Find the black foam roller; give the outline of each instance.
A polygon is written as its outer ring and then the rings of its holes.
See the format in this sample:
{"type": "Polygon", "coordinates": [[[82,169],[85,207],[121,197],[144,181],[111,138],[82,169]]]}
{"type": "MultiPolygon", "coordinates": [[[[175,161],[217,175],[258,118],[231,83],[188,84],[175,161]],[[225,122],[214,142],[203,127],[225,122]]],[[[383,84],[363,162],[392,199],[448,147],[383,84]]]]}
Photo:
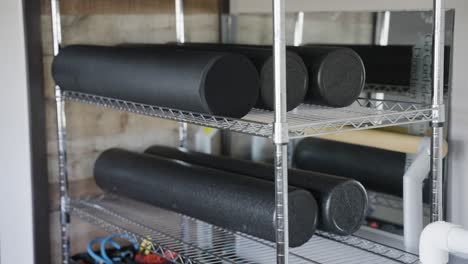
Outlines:
{"type": "Polygon", "coordinates": [[[54,59],[52,73],[56,82],[62,89],[93,94],[136,102],[195,112],[239,118],[248,113],[258,98],[259,84],[258,73],[250,61],[243,55],[203,51],[163,50],[152,50],[136,47],[113,47],[77,45],[63,48],[54,59]]]}
{"type": "Polygon", "coordinates": [[[308,69],[309,73],[309,89],[306,98],[306,102],[336,107],[343,107],[351,105],[358,98],[364,87],[366,78],[366,71],[363,62],[357,53],[348,48],[336,47],[315,46],[311,47],[307,46],[301,47],[289,47],[289,49],[294,51],[302,58],[308,69]]]}
{"type": "Polygon", "coordinates": [[[402,179],[404,174],[406,158],[406,154],[367,147],[331,141],[312,138],[306,138],[299,142],[296,147],[293,159],[295,166],[301,169],[319,172],[335,174],[355,179],[360,182],[368,189],[400,196],[402,195],[402,179]]]}
{"type": "MultiPolygon", "coordinates": [[[[306,46],[298,47],[288,46],[288,52],[292,52],[296,54],[301,58],[307,69],[308,75],[308,90],[304,100],[308,103],[319,104],[334,107],[343,107],[351,105],[357,99],[364,88],[366,77],[366,70],[363,62],[359,55],[354,51],[346,47],[321,46],[317,45],[315,46],[306,46]]],[[[221,46],[227,49],[238,50],[261,49],[268,50],[267,54],[272,54],[273,51],[271,46],[265,46],[247,45],[243,44],[239,45],[230,44],[221,46]]],[[[290,74],[288,70],[286,77],[287,81],[290,74]]]]}
{"type": "Polygon", "coordinates": [[[411,75],[412,47],[408,46],[381,46],[359,45],[348,46],[359,54],[363,61],[366,68],[366,82],[374,84],[384,84],[408,86],[410,85],[411,75]]]}
{"type": "MultiPolygon", "coordinates": [[[[212,224],[232,230],[239,231],[271,241],[275,241],[275,200],[274,183],[232,173],[194,165],[188,163],[161,158],[151,155],[135,153],[119,149],[110,149],[101,154],[95,164],[94,173],[97,183],[102,189],[184,214],[212,224]]],[[[290,188],[288,196],[289,200],[289,239],[291,247],[297,247],[308,241],[314,233],[317,216],[317,205],[312,195],[305,190],[290,188]]]]}
{"type": "MultiPolygon", "coordinates": [[[[289,169],[289,184],[293,186],[305,189],[311,192],[319,204],[320,216],[317,228],[341,235],[349,235],[356,231],[360,227],[365,216],[367,205],[367,193],[361,184],[356,181],[341,177],[306,171],[289,169]]],[[[182,161],[192,164],[209,167],[271,181],[274,181],[274,169],[272,165],[234,159],[220,156],[216,156],[190,151],[161,146],[152,146],[145,151],[150,154],[182,161]]]]}
{"type": "MultiPolygon", "coordinates": [[[[366,83],[375,84],[382,84],[406,86],[410,86],[413,55],[413,46],[405,45],[391,45],[387,46],[367,45],[333,45],[334,46],[345,47],[353,50],[362,58],[366,71],[366,83]]],[[[450,59],[446,59],[444,62],[444,85],[448,86],[449,75],[450,59]]],[[[450,54],[450,47],[445,47],[445,54],[450,54]]],[[[315,47],[318,45],[311,44],[307,44],[303,46],[315,47]]],[[[446,58],[450,58],[450,56],[446,56],[446,58]]]]}
{"type": "MultiPolygon", "coordinates": [[[[274,110],[274,69],[273,58],[271,48],[259,46],[255,46],[228,44],[202,43],[183,43],[185,44],[145,45],[150,48],[172,49],[226,52],[244,55],[250,59],[257,69],[260,77],[260,93],[257,101],[254,107],[270,110],[274,110]]],[[[307,69],[302,60],[298,55],[293,52],[286,52],[286,64],[287,112],[293,109],[303,102],[308,89],[308,76],[307,69]]]]}

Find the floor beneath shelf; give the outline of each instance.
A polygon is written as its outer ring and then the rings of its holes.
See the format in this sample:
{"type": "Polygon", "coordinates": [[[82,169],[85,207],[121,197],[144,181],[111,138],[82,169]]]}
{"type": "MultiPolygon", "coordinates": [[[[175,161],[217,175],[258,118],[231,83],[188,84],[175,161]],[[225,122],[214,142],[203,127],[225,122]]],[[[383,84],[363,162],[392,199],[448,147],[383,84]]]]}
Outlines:
{"type": "MultiPolygon", "coordinates": [[[[167,250],[178,253],[178,258],[172,261],[176,263],[245,263],[271,264],[276,262],[274,243],[263,240],[239,233],[234,233],[215,226],[169,211],[131,200],[109,195],[99,197],[72,201],[72,213],[77,216],[112,233],[127,233],[138,239],[150,239],[154,245],[153,252],[164,255],[167,250]]],[[[355,236],[343,237],[333,235],[319,231],[311,240],[301,247],[291,249],[289,263],[356,264],[383,264],[404,263],[411,264],[419,262],[417,256],[364,239],[355,236]]]]}

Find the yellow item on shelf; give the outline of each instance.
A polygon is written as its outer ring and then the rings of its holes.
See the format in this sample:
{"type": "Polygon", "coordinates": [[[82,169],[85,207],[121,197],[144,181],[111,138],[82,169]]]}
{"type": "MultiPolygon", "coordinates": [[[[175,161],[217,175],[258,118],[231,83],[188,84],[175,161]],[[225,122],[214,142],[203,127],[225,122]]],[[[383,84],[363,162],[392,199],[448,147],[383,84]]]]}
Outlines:
{"type": "MultiPolygon", "coordinates": [[[[372,130],[362,130],[345,132],[337,134],[330,134],[319,136],[317,136],[318,138],[352,144],[370,147],[409,154],[417,154],[421,141],[424,137],[405,134],[376,129],[372,130]]],[[[448,149],[447,141],[444,141],[443,152],[444,157],[447,155],[448,149]]]]}
{"type": "Polygon", "coordinates": [[[139,251],[139,253],[143,255],[147,255],[151,253],[153,248],[153,245],[149,238],[148,239],[144,239],[140,244],[139,251]]]}

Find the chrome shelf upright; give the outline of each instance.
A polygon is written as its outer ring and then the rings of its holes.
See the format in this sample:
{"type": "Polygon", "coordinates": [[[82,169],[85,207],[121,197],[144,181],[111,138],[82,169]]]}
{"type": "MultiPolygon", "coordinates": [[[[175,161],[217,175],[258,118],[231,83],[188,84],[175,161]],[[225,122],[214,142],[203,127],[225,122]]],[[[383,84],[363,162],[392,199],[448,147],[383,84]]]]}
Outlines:
{"type": "MultiPolygon", "coordinates": [[[[70,257],[70,234],[69,230],[70,220],[70,202],[68,181],[67,160],[67,139],[65,107],[65,100],[61,88],[56,84],[54,88],[56,103],[57,133],[58,145],[59,186],[60,194],[59,209],[60,207],[60,235],[61,239],[62,261],[63,264],[68,264],[70,257]]],[[[58,55],[62,40],[60,7],[59,0],[51,0],[51,12],[53,44],[53,52],[54,56],[58,55]]]]}
{"type": "Polygon", "coordinates": [[[432,98],[433,110],[432,133],[431,154],[431,186],[432,192],[431,215],[431,222],[441,221],[444,220],[444,197],[443,160],[443,150],[445,115],[445,108],[443,96],[444,84],[443,80],[444,72],[445,23],[445,0],[434,0],[433,13],[433,78],[432,76],[433,94],[432,98]]]}

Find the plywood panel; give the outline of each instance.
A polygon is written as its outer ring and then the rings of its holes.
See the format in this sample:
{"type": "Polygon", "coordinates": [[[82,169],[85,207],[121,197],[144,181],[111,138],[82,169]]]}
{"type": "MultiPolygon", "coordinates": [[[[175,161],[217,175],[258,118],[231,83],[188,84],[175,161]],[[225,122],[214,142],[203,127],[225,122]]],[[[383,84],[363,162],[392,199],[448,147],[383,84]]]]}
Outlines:
{"type": "MultiPolygon", "coordinates": [[[[61,11],[63,15],[78,15],[101,14],[139,14],[172,13],[174,12],[174,0],[60,0],[61,11]]],[[[184,6],[187,13],[216,13],[218,9],[218,4],[220,0],[186,0],[184,6]]],[[[41,0],[42,4],[42,14],[50,14],[50,0],[41,0]]]]}
{"type": "MultiPolygon", "coordinates": [[[[95,196],[101,194],[102,192],[96,184],[93,177],[88,179],[72,181],[69,184],[69,192],[71,197],[82,197],[95,196]]],[[[59,186],[57,182],[53,184],[49,184],[50,201],[50,205],[49,210],[54,212],[59,210],[59,186]]]]}
{"type": "MultiPolygon", "coordinates": [[[[114,45],[125,43],[161,43],[172,42],[176,40],[175,18],[173,14],[142,15],[122,14],[112,15],[67,15],[62,17],[62,37],[63,45],[78,44],[114,45]]],[[[218,38],[218,16],[215,14],[189,14],[185,16],[186,34],[186,41],[193,42],[216,42],[218,38]]],[[[50,16],[42,15],[41,23],[43,34],[42,40],[43,52],[46,55],[52,55],[52,45],[51,22],[50,16]]],[[[46,71],[46,78],[51,75],[46,71]]]]}
{"type": "MultiPolygon", "coordinates": [[[[107,237],[108,233],[99,228],[89,224],[83,221],[76,217],[71,218],[70,232],[73,239],[71,243],[71,253],[72,255],[86,251],[86,247],[90,240],[97,238],[107,237]]],[[[50,220],[51,252],[51,264],[60,264],[61,256],[61,250],[59,220],[59,212],[54,212],[50,214],[50,220]]]]}

